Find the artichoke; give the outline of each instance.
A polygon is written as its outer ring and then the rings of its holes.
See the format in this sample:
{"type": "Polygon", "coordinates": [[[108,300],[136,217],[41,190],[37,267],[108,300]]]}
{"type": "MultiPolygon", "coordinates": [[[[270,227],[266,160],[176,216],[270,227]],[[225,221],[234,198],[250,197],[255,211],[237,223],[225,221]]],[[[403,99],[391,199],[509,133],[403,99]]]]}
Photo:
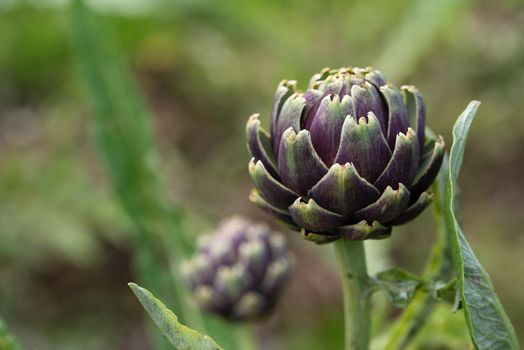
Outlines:
{"type": "Polygon", "coordinates": [[[357,68],[325,69],[313,76],[305,93],[297,91],[295,81],[284,80],[278,86],[272,106],[269,134],[261,127],[258,113],[249,118],[246,129],[248,148],[252,158],[249,163],[249,171],[255,186],[250,195],[251,201],[292,228],[301,231],[305,238],[322,244],[341,238],[356,240],[389,238],[393,226],[404,224],[419,215],[432,199],[432,194],[427,190],[439,171],[445,151],[444,139],[425,127],[425,106],[422,96],[414,86],[397,87],[387,82],[382,72],[370,68],[357,68]]]}
{"type": "Polygon", "coordinates": [[[183,273],[193,293],[194,298],[202,310],[216,314],[230,321],[238,321],[256,319],[268,313],[274,306],[278,299],[292,272],[293,260],[287,249],[282,235],[273,233],[267,225],[254,223],[239,217],[233,217],[221,223],[213,234],[201,236],[197,251],[193,257],[183,265],[183,273]]]}

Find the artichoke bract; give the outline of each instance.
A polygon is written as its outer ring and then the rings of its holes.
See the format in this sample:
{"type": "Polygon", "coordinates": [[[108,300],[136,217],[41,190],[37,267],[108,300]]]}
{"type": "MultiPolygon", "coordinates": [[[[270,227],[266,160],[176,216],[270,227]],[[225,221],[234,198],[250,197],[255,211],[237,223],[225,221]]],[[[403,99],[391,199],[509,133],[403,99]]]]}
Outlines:
{"type": "Polygon", "coordinates": [[[403,224],[418,216],[433,198],[428,190],[439,170],[445,153],[444,139],[436,136],[425,126],[425,106],[422,96],[414,86],[399,87],[387,82],[382,72],[368,68],[325,69],[313,76],[305,92],[296,91],[296,81],[283,80],[277,88],[272,107],[269,133],[262,128],[258,114],[251,115],[247,123],[247,144],[252,157],[249,163],[249,171],[255,186],[250,195],[251,201],[292,228],[301,231],[305,238],[321,244],[341,238],[356,240],[389,238],[393,226],[403,224]]]}
{"type": "Polygon", "coordinates": [[[213,234],[201,236],[196,253],[190,260],[184,263],[182,270],[189,284],[195,300],[201,309],[218,315],[230,321],[241,321],[255,319],[265,315],[274,307],[293,270],[293,258],[286,248],[286,244],[282,235],[272,232],[266,224],[256,224],[240,217],[233,217],[222,222],[213,234]]]}

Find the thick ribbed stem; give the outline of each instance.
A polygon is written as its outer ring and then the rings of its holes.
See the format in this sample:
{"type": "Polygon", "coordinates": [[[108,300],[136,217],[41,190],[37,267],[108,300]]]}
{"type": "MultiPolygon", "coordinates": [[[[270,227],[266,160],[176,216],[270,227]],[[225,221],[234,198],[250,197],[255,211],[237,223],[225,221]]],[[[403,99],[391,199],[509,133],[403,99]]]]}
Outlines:
{"type": "Polygon", "coordinates": [[[345,327],[346,350],[368,350],[370,338],[370,313],[371,305],[370,301],[369,280],[367,273],[364,244],[362,241],[355,241],[340,239],[334,243],[338,261],[340,267],[344,301],[345,327]]]}

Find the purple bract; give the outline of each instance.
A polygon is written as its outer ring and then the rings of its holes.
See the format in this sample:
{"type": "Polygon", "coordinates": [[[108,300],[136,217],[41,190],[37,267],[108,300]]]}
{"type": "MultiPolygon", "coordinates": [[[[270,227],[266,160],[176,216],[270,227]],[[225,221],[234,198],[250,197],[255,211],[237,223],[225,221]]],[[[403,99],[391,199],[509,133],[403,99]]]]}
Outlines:
{"type": "Polygon", "coordinates": [[[261,127],[258,114],[252,115],[247,122],[248,148],[252,156],[248,168],[256,188],[249,197],[257,205],[291,227],[302,232],[305,238],[322,244],[341,238],[357,240],[386,238],[390,235],[392,226],[403,224],[415,218],[431,202],[432,194],[427,190],[438,173],[445,153],[444,140],[425,128],[425,106],[421,95],[414,86],[397,87],[387,82],[382,73],[369,67],[364,69],[358,68],[325,69],[313,76],[306,92],[296,91],[296,82],[284,80],[278,85],[272,108],[269,134],[261,127]]]}
{"type": "Polygon", "coordinates": [[[222,222],[213,234],[204,236],[200,239],[197,251],[193,257],[183,265],[183,271],[193,293],[195,300],[202,309],[233,321],[238,321],[258,318],[271,310],[289,279],[292,271],[293,261],[292,257],[288,251],[282,235],[271,232],[268,226],[263,224],[256,224],[239,217],[234,217],[222,222]]]}

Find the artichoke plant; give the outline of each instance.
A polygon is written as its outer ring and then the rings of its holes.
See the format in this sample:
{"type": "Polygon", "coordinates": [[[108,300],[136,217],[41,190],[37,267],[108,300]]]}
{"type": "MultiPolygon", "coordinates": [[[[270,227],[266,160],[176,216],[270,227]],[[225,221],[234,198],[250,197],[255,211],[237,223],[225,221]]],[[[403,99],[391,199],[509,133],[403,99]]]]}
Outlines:
{"type": "Polygon", "coordinates": [[[256,188],[251,192],[250,199],[261,208],[296,230],[300,230],[305,238],[322,244],[341,238],[357,240],[386,238],[391,234],[392,226],[404,224],[419,215],[432,199],[432,194],[427,190],[439,171],[445,151],[444,138],[435,136],[425,125],[425,106],[422,96],[414,86],[403,86],[399,88],[388,82],[381,72],[368,67],[364,69],[358,68],[325,69],[313,76],[305,92],[297,91],[295,81],[284,80],[278,86],[272,107],[269,133],[262,128],[258,114],[251,115],[247,123],[247,142],[252,158],[249,164],[249,171],[256,188]]]}
{"type": "Polygon", "coordinates": [[[277,301],[292,272],[293,260],[287,249],[283,236],[272,232],[266,224],[255,224],[245,219],[238,217],[233,217],[222,222],[213,234],[201,236],[197,251],[193,257],[183,265],[183,272],[193,293],[194,298],[201,309],[218,315],[230,321],[239,321],[259,318],[269,312],[277,301]]]}

